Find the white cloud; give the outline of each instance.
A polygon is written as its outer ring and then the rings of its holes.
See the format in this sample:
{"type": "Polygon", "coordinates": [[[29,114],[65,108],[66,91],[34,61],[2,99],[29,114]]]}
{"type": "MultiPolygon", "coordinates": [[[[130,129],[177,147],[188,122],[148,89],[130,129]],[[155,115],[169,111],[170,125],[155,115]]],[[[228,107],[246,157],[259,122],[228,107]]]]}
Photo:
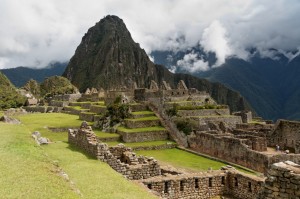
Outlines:
{"type": "MultiPolygon", "coordinates": [[[[34,0],[0,0],[0,61],[0,68],[23,66],[41,67],[52,61],[67,61],[73,55],[85,32],[99,20],[109,14],[114,14],[123,19],[136,42],[140,43],[142,48],[149,52],[153,50],[176,50],[185,49],[195,45],[200,41],[204,46],[205,50],[215,52],[218,59],[216,66],[221,64],[227,56],[235,55],[246,59],[248,55],[245,49],[252,47],[256,47],[260,49],[277,48],[285,51],[296,49],[300,44],[300,19],[300,1],[296,0],[285,1],[281,0],[236,0],[232,1],[226,0],[191,0],[187,1],[179,0],[155,0],[151,1],[143,0],[130,0],[126,1],[118,0],[90,0],[86,1],[80,0],[50,0],[46,1],[34,0]]],[[[204,66],[205,64],[200,62],[199,65],[204,66]]]]}
{"type": "MultiPolygon", "coordinates": [[[[194,73],[192,72],[201,71],[206,71],[209,69],[208,62],[205,62],[197,53],[193,52],[190,53],[185,55],[184,55],[183,59],[177,61],[177,67],[181,68],[182,69],[194,73]]],[[[174,72],[174,68],[173,70],[170,72],[174,72]]]]}
{"type": "Polygon", "coordinates": [[[217,67],[224,63],[226,58],[227,57],[232,54],[231,49],[229,45],[228,39],[226,34],[227,34],[226,30],[220,22],[216,20],[212,22],[212,23],[208,28],[204,29],[204,30],[200,44],[204,49],[207,52],[215,52],[217,60],[215,65],[213,67],[217,67]]]}

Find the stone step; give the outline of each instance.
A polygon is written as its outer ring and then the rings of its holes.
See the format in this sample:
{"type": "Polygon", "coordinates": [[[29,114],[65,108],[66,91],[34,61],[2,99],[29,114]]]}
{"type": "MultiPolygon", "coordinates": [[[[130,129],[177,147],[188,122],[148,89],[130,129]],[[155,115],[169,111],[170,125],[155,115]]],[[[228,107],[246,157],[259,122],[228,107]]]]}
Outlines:
{"type": "Polygon", "coordinates": [[[79,115],[79,119],[85,121],[89,122],[93,122],[94,121],[94,117],[96,114],[97,113],[89,112],[81,112],[79,115]]]}
{"type": "Polygon", "coordinates": [[[137,103],[135,104],[129,104],[129,106],[132,112],[145,111],[149,110],[148,109],[146,105],[137,103]]]}
{"type": "Polygon", "coordinates": [[[125,124],[126,127],[129,128],[133,129],[136,128],[142,128],[149,127],[160,126],[160,121],[158,117],[154,116],[150,116],[150,117],[139,118],[135,119],[126,119],[124,120],[125,124]]]}
{"type": "Polygon", "coordinates": [[[64,111],[74,115],[78,115],[82,112],[85,112],[90,110],[88,109],[81,109],[80,107],[76,106],[77,107],[73,106],[67,106],[63,108],[64,111]]]}
{"type": "Polygon", "coordinates": [[[90,108],[90,112],[93,112],[99,114],[104,114],[105,113],[107,109],[106,106],[102,105],[91,105],[90,108]]]}
{"type": "Polygon", "coordinates": [[[155,113],[151,111],[141,111],[137,112],[131,112],[130,117],[131,118],[136,119],[145,117],[154,116],[155,116],[155,113]]]}
{"type": "Polygon", "coordinates": [[[154,127],[140,128],[131,129],[123,127],[119,127],[117,130],[117,133],[121,135],[121,137],[122,141],[127,142],[141,142],[150,141],[167,140],[169,136],[168,137],[168,132],[165,128],[158,126],[154,127]]]}

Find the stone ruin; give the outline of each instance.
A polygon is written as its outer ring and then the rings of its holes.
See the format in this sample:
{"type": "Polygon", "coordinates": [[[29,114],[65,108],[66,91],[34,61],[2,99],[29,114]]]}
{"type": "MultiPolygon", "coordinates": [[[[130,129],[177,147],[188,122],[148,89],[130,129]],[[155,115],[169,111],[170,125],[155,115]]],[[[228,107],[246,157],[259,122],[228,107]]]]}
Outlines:
{"type": "Polygon", "coordinates": [[[133,153],[131,148],[125,147],[122,143],[114,147],[108,147],[108,145],[100,141],[96,136],[89,125],[84,121],[79,129],[69,129],[68,138],[69,143],[74,145],[78,147],[90,155],[108,164],[115,170],[123,175],[127,178],[131,180],[144,179],[149,178],[155,176],[161,175],[161,171],[160,166],[156,160],[152,158],[148,158],[143,156],[138,156],[134,153],[133,153]]]}
{"type": "Polygon", "coordinates": [[[76,146],[97,159],[107,163],[115,170],[123,175],[128,179],[132,180],[136,180],[144,185],[155,194],[163,198],[177,199],[178,198],[210,198],[218,196],[231,197],[239,199],[246,199],[281,198],[300,198],[300,165],[288,161],[273,164],[267,174],[267,178],[245,174],[238,171],[230,166],[225,166],[220,170],[195,173],[190,173],[183,171],[173,170],[169,168],[161,167],[155,159],[142,156],[138,156],[129,148],[121,144],[114,147],[109,147],[100,141],[93,132],[91,127],[84,121],[79,129],[69,129],[68,138],[69,143],[76,146]]]}

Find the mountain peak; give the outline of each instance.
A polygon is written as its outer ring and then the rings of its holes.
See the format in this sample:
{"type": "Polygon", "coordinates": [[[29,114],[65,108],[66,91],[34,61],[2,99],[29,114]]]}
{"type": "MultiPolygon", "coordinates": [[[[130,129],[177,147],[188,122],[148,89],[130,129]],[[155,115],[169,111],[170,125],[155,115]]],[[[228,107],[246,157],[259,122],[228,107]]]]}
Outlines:
{"type": "Polygon", "coordinates": [[[131,87],[135,81],[139,87],[149,85],[148,80],[153,74],[155,67],[144,50],[140,48],[139,44],[135,43],[132,38],[122,19],[109,15],[102,19],[92,27],[88,31],[84,36],[74,55],[71,59],[63,75],[69,79],[82,91],[89,87],[95,87],[107,89],[112,89],[124,87],[131,87]],[[114,81],[117,79],[121,81],[114,81]]]}

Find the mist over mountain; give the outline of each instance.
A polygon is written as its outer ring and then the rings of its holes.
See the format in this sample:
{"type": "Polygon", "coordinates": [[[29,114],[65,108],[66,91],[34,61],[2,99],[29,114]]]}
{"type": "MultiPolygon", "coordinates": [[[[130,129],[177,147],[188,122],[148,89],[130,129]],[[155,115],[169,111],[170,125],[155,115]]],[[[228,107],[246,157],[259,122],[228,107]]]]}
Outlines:
{"type": "Polygon", "coordinates": [[[46,78],[52,76],[59,75],[60,77],[64,71],[67,65],[67,62],[63,63],[55,62],[46,67],[41,69],[37,69],[26,67],[19,67],[7,69],[2,69],[1,72],[6,75],[9,80],[17,87],[21,87],[22,86],[31,79],[33,79],[40,83],[46,78]]]}
{"type": "Polygon", "coordinates": [[[71,59],[63,75],[69,79],[72,83],[82,91],[89,87],[109,89],[131,88],[136,81],[138,87],[149,87],[152,79],[160,85],[164,81],[168,82],[174,88],[181,79],[185,81],[188,87],[192,87],[209,92],[218,103],[229,105],[233,111],[251,109],[249,105],[238,92],[233,91],[218,83],[211,83],[204,79],[200,79],[187,74],[173,74],[168,69],[161,65],[154,64],[149,58],[145,51],[141,48],[139,44],[134,42],[122,19],[115,16],[107,16],[91,27],[83,37],[81,42],[77,48],[75,54],[71,59]]]}
{"type": "Polygon", "coordinates": [[[200,45],[185,51],[174,52],[170,51],[155,51],[150,54],[154,57],[155,63],[166,65],[172,72],[182,72],[192,74],[198,77],[205,78],[211,81],[219,82],[240,93],[248,101],[258,114],[264,118],[276,120],[280,118],[291,119],[300,119],[300,57],[297,50],[288,54],[276,49],[271,49],[263,54],[254,49],[249,50],[250,57],[247,61],[236,57],[228,57],[224,63],[218,67],[214,67],[216,61],[216,57],[214,53],[205,53],[200,45]],[[208,68],[202,68],[204,62],[208,68]],[[200,59],[202,62],[198,63],[200,59]]]}

